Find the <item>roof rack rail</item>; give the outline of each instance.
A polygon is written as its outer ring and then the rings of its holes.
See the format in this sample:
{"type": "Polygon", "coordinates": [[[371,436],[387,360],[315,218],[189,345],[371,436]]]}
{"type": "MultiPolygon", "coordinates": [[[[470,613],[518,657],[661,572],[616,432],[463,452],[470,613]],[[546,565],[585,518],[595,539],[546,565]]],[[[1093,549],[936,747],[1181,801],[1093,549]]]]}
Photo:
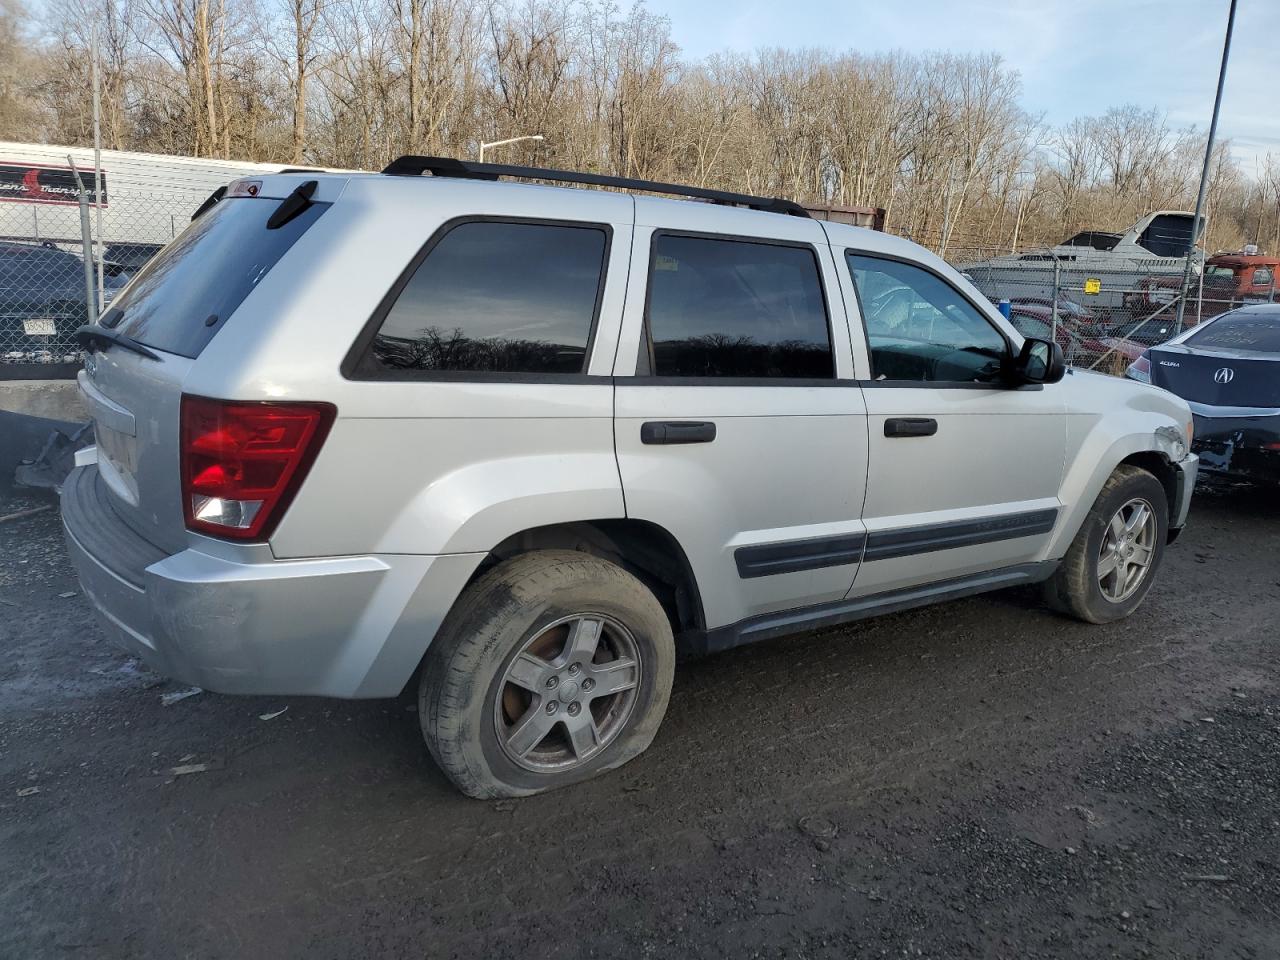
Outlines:
{"type": "Polygon", "coordinates": [[[748,207],[752,209],[807,218],[809,214],[799,203],[779,198],[769,198],[691,186],[624,177],[554,169],[473,162],[451,158],[405,155],[396,159],[381,172],[387,176],[419,176],[426,172],[438,177],[450,177],[466,179],[495,180],[505,177],[618,188],[687,197],[704,200],[717,204],[748,207]]]}

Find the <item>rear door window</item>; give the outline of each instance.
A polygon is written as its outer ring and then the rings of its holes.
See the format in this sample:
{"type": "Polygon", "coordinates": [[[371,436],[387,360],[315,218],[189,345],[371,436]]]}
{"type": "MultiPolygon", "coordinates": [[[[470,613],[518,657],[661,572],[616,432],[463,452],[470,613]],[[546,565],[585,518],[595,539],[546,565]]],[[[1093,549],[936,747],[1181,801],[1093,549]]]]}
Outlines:
{"type": "Polygon", "coordinates": [[[583,374],[603,283],[609,236],[606,227],[594,225],[479,220],[458,223],[428,248],[387,311],[354,375],[358,377],[415,379],[440,374],[583,374]]]}
{"type": "Polygon", "coordinates": [[[315,202],[278,228],[268,230],[266,223],[281,201],[262,198],[238,198],[219,201],[153,258],[102,318],[102,322],[155,349],[195,359],[228,318],[329,205],[315,202]]]}
{"type": "Polygon", "coordinates": [[[693,236],[658,234],[653,241],[647,312],[647,324],[651,353],[647,359],[652,375],[673,377],[803,379],[834,377],[834,361],[826,307],[815,251],[810,246],[693,236]]]}

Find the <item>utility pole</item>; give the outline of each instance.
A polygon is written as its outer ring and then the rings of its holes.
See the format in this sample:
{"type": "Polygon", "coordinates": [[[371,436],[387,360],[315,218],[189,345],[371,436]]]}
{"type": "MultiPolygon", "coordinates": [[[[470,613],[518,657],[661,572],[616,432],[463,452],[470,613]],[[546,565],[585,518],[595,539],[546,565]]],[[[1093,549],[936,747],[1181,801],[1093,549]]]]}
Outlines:
{"type": "Polygon", "coordinates": [[[523,141],[543,141],[545,138],[540,134],[536,135],[531,135],[519,136],[498,141],[479,144],[478,158],[479,162],[484,162],[486,150],[523,141]]]}
{"type": "Polygon", "coordinates": [[[1229,10],[1216,92],[1192,226],[1191,242],[1186,257],[1177,313],[1176,331],[1180,333],[1183,328],[1188,285],[1193,257],[1202,234],[1202,217],[1205,198],[1228,62],[1237,1],[1230,0],[1229,10]]]}
{"type": "Polygon", "coordinates": [[[94,140],[94,152],[95,182],[94,186],[95,226],[97,253],[97,303],[100,310],[104,300],[104,254],[102,224],[103,191],[101,151],[100,104],[101,95],[98,36],[96,28],[93,33],[91,54],[94,140]]]}
{"type": "Polygon", "coordinates": [[[93,325],[98,314],[95,304],[94,278],[92,258],[92,238],[90,224],[88,197],[84,182],[72,156],[69,153],[67,158],[78,188],[79,207],[81,228],[82,255],[86,300],[86,324],[93,325]]]}

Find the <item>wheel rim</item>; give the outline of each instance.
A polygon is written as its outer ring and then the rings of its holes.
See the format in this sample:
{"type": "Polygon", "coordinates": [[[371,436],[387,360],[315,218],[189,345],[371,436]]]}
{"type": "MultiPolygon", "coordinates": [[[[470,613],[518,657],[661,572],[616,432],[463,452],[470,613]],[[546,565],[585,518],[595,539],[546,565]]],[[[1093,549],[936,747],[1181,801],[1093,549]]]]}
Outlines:
{"type": "Polygon", "coordinates": [[[1097,575],[1103,597],[1115,604],[1131,597],[1148,576],[1155,554],[1156,536],[1158,531],[1155,512],[1151,504],[1143,498],[1136,498],[1127,502],[1114,514],[1105,531],[1098,558],[1097,575]]]}
{"type": "Polygon", "coordinates": [[[641,675],[640,649],[630,631],[616,620],[599,614],[578,614],[555,621],[526,640],[508,663],[494,699],[494,721],[498,740],[505,754],[520,767],[539,772],[560,772],[584,764],[606,747],[623,729],[634,705],[641,675]]]}

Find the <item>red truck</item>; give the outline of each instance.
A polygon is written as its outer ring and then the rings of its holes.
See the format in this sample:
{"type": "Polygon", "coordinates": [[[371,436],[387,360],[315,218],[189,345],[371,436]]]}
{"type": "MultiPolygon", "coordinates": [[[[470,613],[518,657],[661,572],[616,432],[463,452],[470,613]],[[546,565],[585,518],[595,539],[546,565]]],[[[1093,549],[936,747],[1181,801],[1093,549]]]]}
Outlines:
{"type": "MultiPolygon", "coordinates": [[[[1278,299],[1280,256],[1241,252],[1217,254],[1207,260],[1205,266],[1202,297],[1198,285],[1193,284],[1185,313],[1185,321],[1191,325],[1246,303],[1273,302],[1278,299]]],[[[1182,277],[1149,276],[1138,282],[1136,289],[1125,294],[1124,303],[1136,319],[1150,315],[1160,308],[1175,302],[1182,277]]]]}

